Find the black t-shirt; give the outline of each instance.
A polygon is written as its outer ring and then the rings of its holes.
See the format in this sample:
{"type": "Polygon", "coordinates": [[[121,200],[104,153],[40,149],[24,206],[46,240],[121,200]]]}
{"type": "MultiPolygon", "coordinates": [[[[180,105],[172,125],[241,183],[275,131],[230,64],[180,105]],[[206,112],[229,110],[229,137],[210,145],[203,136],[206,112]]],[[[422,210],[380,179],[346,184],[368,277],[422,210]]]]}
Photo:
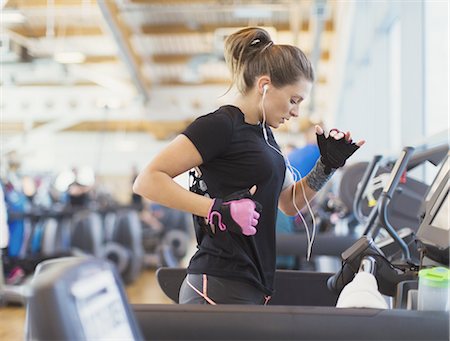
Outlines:
{"type": "MultiPolygon", "coordinates": [[[[275,150],[268,145],[264,138],[261,125],[252,125],[245,122],[243,113],[236,106],[226,105],[213,112],[198,118],[182,133],[190,139],[202,156],[203,164],[199,167],[208,188],[208,192],[212,198],[222,198],[234,192],[244,189],[249,189],[254,185],[258,186],[253,199],[262,204],[263,209],[257,226],[257,232],[253,237],[217,230],[214,238],[197,231],[198,250],[192,258],[188,268],[188,273],[220,276],[249,282],[268,294],[272,294],[276,258],[275,229],[278,201],[285,175],[286,168],[283,157],[275,150]]],[[[269,143],[279,151],[278,146],[269,127],[267,128],[269,143]]]]}

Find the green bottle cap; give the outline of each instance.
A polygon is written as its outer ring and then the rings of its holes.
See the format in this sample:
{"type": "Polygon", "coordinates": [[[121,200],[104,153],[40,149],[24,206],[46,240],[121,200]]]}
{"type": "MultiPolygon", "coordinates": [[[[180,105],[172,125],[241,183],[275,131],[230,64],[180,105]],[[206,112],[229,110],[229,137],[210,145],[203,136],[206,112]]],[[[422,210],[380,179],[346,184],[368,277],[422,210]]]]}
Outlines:
{"type": "Polygon", "coordinates": [[[419,271],[419,280],[420,284],[427,286],[441,288],[448,288],[450,283],[450,270],[444,267],[435,267],[431,268],[423,269],[419,271]]]}

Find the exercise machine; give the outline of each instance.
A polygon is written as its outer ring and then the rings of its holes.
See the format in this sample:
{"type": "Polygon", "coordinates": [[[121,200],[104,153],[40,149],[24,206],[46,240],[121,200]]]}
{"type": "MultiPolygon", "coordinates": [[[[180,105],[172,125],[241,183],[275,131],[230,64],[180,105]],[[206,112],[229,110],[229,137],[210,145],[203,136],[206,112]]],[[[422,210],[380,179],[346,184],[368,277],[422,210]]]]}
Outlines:
{"type": "Polygon", "coordinates": [[[142,226],[136,211],[125,207],[111,207],[98,211],[86,210],[80,211],[74,215],[71,238],[71,247],[82,251],[95,257],[108,259],[116,265],[126,284],[132,283],[139,275],[143,266],[144,253],[142,243],[142,226]]]}
{"type": "MultiPolygon", "coordinates": [[[[295,277],[305,281],[308,275],[301,272],[277,272],[283,276],[291,275],[291,287],[278,289],[292,293],[299,289],[305,291],[301,294],[311,299],[304,305],[294,306],[280,305],[258,306],[226,305],[163,305],[159,304],[129,305],[124,294],[123,286],[115,268],[99,259],[81,259],[64,266],[57,265],[44,271],[33,280],[27,322],[33,330],[33,338],[39,340],[63,339],[73,340],[109,337],[113,335],[117,338],[171,340],[175,339],[196,340],[236,339],[243,340],[321,340],[325,339],[342,340],[449,340],[449,313],[444,311],[422,311],[411,309],[399,309],[337,308],[333,306],[317,305],[314,300],[329,292],[321,277],[321,289],[311,283],[296,289],[295,277]]],[[[425,219],[418,234],[425,245],[432,245],[441,231],[421,232],[428,220],[431,225],[444,221],[442,214],[448,213],[448,197],[449,187],[447,175],[437,190],[445,187],[446,195],[434,194],[435,203],[430,202],[430,212],[434,212],[434,216],[425,219]]],[[[384,191],[377,205],[381,220],[392,193],[389,188],[394,188],[410,156],[411,148],[406,148],[395,166],[389,187],[384,191]]],[[[408,248],[403,245],[395,231],[387,224],[382,227],[387,229],[398,244],[409,267],[408,248]]],[[[433,245],[440,252],[430,253],[440,255],[448,251],[448,245],[433,245]]],[[[448,232],[448,224],[437,228],[448,232]]],[[[386,287],[393,285],[395,281],[386,280],[386,287]]],[[[369,242],[369,247],[358,249],[374,251],[369,242]]],[[[279,299],[281,304],[290,303],[279,299]]],[[[357,258],[361,252],[355,252],[357,258]]],[[[371,223],[373,227],[379,224],[371,223]]]]}
{"type": "Polygon", "coordinates": [[[130,305],[127,301],[123,285],[115,267],[105,260],[84,258],[64,263],[58,262],[39,274],[33,281],[25,330],[32,331],[30,339],[37,340],[75,340],[104,339],[109,338],[135,340],[172,340],[176,339],[191,340],[266,340],[378,340],[382,339],[397,340],[448,340],[448,313],[400,310],[358,309],[344,309],[322,306],[299,306],[183,305],[160,304],[130,305]]]}
{"type": "Polygon", "coordinates": [[[34,277],[31,287],[31,294],[28,302],[25,329],[27,339],[36,340],[91,340],[96,339],[143,340],[130,306],[127,302],[124,287],[115,267],[111,263],[104,260],[93,258],[75,258],[61,261],[46,266],[34,277]]]}
{"type": "MultiPolygon", "coordinates": [[[[357,242],[362,233],[358,231],[365,226],[371,211],[376,205],[383,188],[387,184],[392,172],[396,171],[395,167],[396,159],[375,155],[369,163],[363,162],[347,166],[342,175],[339,185],[339,193],[349,213],[346,219],[349,226],[347,234],[338,234],[334,231],[317,233],[313,248],[313,256],[324,256],[339,257],[342,252],[357,242]],[[359,225],[359,229],[355,227],[359,225]]],[[[403,173],[399,174],[400,179],[393,190],[391,199],[386,214],[390,216],[391,225],[396,227],[397,234],[409,245],[413,243],[415,233],[420,225],[419,211],[429,186],[422,182],[407,176],[408,172],[427,162],[437,166],[443,161],[449,149],[448,144],[443,144],[433,147],[421,146],[410,154],[403,173]]],[[[307,248],[307,238],[302,232],[293,234],[277,234],[277,255],[303,257],[307,248]]],[[[388,235],[377,238],[376,242],[385,254],[389,255],[398,250],[392,238],[388,235]]],[[[417,255],[414,247],[409,250],[417,255]]]]}
{"type": "MultiPolygon", "coordinates": [[[[449,220],[449,183],[450,175],[448,154],[430,188],[423,205],[425,211],[422,222],[417,233],[417,248],[421,253],[420,260],[412,259],[410,250],[401,238],[397,236],[386,215],[386,208],[392,195],[392,188],[399,179],[395,176],[391,178],[388,186],[384,189],[377,207],[378,215],[371,214],[367,226],[365,235],[351,247],[342,253],[343,268],[328,280],[328,284],[330,289],[337,293],[341,292],[353,279],[357,270],[361,264],[371,259],[373,274],[377,280],[380,292],[395,298],[395,306],[399,308],[414,307],[408,292],[418,288],[418,271],[422,268],[432,266],[449,266],[450,225],[449,220]],[[395,241],[401,251],[401,257],[387,257],[373,242],[373,238],[380,228],[386,229],[395,241]]],[[[410,150],[405,149],[402,159],[396,165],[400,172],[404,167],[410,150]]]]}

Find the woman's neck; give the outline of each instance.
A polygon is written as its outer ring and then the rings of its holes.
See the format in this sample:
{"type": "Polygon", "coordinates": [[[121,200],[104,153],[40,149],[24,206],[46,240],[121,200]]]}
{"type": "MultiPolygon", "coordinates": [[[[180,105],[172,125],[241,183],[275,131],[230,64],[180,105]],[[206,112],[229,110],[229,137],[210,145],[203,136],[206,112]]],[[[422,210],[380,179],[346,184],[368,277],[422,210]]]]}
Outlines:
{"type": "Polygon", "coordinates": [[[245,122],[249,124],[258,124],[261,120],[261,113],[259,101],[257,97],[252,94],[244,95],[239,94],[232,102],[232,105],[236,106],[241,110],[245,117],[245,122]]]}

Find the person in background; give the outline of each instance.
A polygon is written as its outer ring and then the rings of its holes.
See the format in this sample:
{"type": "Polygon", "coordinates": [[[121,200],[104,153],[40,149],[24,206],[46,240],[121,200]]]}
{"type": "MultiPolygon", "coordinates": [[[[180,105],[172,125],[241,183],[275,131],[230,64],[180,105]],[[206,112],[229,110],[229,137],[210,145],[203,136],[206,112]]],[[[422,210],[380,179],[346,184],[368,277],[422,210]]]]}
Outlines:
{"type": "Polygon", "coordinates": [[[299,116],[301,103],[308,97],[314,80],[314,73],[310,62],[303,52],[295,46],[274,44],[267,30],[255,27],[248,27],[228,36],[225,42],[225,59],[232,75],[233,83],[239,92],[234,100],[213,112],[197,118],[141,171],[134,184],[133,190],[146,198],[166,206],[194,214],[198,250],[191,258],[186,277],[179,291],[179,303],[188,304],[266,304],[273,292],[276,259],[275,228],[278,207],[286,214],[293,215],[311,199],[331,177],[336,168],[342,167],[346,161],[365,141],[352,142],[350,134],[333,129],[328,135],[317,125],[316,131],[321,157],[309,174],[296,183],[286,166],[285,160],[272,132],[286,121],[299,116]],[[173,181],[175,177],[196,167],[199,171],[192,174],[193,181],[190,192],[173,181]]]}
{"type": "Polygon", "coordinates": [[[6,203],[4,194],[3,189],[3,185],[0,179],[0,257],[3,252],[2,253],[2,249],[6,249],[9,243],[9,234],[8,217],[6,203]]]}
{"type": "Polygon", "coordinates": [[[300,173],[302,177],[306,176],[313,168],[320,156],[320,152],[316,137],[315,124],[308,122],[308,125],[304,132],[305,143],[302,147],[298,147],[294,148],[287,154],[290,164],[300,173]]]}
{"type": "Polygon", "coordinates": [[[69,185],[67,191],[69,203],[72,209],[80,209],[85,208],[88,206],[90,199],[89,195],[92,188],[93,187],[80,183],[79,178],[78,170],[75,166],[72,171],[74,178],[73,182],[69,185]]]}

